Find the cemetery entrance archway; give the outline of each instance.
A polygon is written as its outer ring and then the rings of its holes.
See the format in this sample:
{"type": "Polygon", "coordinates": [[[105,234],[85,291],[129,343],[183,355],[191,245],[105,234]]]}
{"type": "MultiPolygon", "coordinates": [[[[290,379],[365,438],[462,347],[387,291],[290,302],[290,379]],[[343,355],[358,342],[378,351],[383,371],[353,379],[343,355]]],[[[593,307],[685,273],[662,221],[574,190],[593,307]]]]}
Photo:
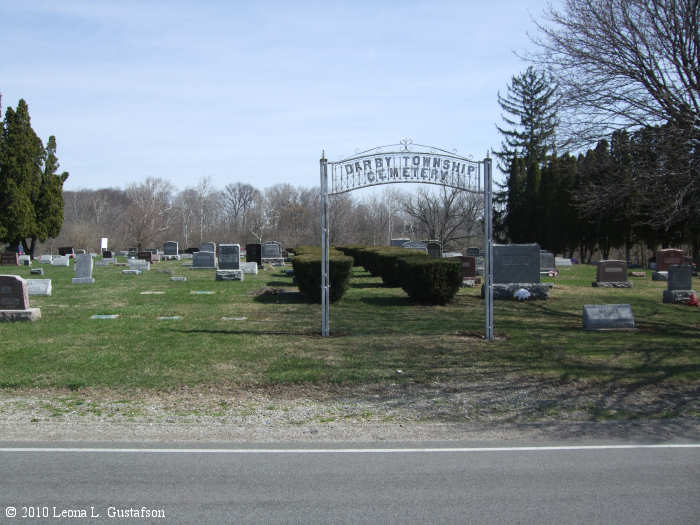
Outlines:
{"type": "Polygon", "coordinates": [[[484,195],[484,225],[485,261],[484,265],[485,333],[487,341],[493,340],[493,295],[492,278],[493,274],[492,253],[492,160],[488,157],[479,162],[440,148],[415,144],[406,138],[401,143],[373,148],[338,161],[327,161],[324,153],[320,161],[321,203],[321,245],[322,257],[321,272],[322,336],[328,336],[330,331],[329,258],[328,197],[367,187],[387,184],[406,183],[432,184],[484,195]]]}

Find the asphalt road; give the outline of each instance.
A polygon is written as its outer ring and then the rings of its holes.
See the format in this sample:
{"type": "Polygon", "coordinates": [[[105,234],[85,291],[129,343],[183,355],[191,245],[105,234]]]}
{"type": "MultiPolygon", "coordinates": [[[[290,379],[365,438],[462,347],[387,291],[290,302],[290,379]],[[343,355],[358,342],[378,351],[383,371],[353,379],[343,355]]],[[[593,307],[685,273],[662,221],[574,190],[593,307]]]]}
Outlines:
{"type": "Polygon", "coordinates": [[[496,448],[490,443],[487,450],[467,444],[418,445],[397,443],[387,450],[336,444],[323,449],[294,449],[287,445],[265,445],[266,450],[224,448],[225,444],[143,451],[149,446],[114,444],[87,445],[7,444],[0,444],[0,523],[44,522],[79,523],[103,523],[116,520],[129,523],[515,523],[545,524],[550,523],[681,524],[698,523],[700,512],[700,447],[696,445],[682,448],[541,448],[496,448]],[[144,510],[165,514],[165,518],[121,517],[129,514],[144,515],[144,510]]]}

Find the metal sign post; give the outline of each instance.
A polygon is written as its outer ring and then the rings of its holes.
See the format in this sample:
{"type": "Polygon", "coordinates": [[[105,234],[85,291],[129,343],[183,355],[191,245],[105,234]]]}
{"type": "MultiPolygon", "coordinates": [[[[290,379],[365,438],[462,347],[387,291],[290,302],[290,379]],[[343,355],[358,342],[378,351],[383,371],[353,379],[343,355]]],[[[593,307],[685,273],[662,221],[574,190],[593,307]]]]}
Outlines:
{"type": "Polygon", "coordinates": [[[485,245],[484,279],[485,313],[485,339],[492,342],[494,338],[493,329],[494,325],[493,320],[493,249],[492,237],[493,233],[492,220],[492,159],[487,157],[483,162],[484,168],[484,213],[485,245]]]}
{"type": "Polygon", "coordinates": [[[329,336],[329,321],[330,313],[329,290],[329,252],[328,217],[328,177],[327,160],[324,153],[320,161],[321,207],[321,249],[322,253],[321,266],[322,277],[321,282],[322,323],[321,332],[324,337],[329,336]]]}

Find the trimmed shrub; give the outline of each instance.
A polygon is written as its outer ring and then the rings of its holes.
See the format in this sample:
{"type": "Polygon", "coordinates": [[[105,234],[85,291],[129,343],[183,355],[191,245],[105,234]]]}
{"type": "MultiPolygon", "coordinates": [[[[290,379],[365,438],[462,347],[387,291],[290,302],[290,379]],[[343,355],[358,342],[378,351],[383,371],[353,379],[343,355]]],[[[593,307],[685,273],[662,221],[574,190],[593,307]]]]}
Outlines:
{"type": "Polygon", "coordinates": [[[454,297],[460,286],[462,279],[460,263],[453,260],[432,258],[418,255],[414,256],[402,257],[398,259],[398,271],[403,289],[413,301],[423,304],[446,304],[454,297]]]}
{"type": "MultiPolygon", "coordinates": [[[[307,299],[313,302],[321,302],[321,259],[320,248],[308,250],[297,248],[297,255],[292,260],[295,278],[300,291],[307,299]]],[[[340,299],[348,288],[352,267],[353,259],[343,255],[335,250],[331,250],[329,261],[329,291],[330,301],[334,302],[340,299]]]]}
{"type": "Polygon", "coordinates": [[[412,250],[401,248],[388,248],[377,250],[373,256],[377,273],[382,279],[386,287],[400,287],[402,284],[398,263],[401,258],[408,257],[414,257],[423,258],[428,256],[426,254],[418,253],[412,250]]]}

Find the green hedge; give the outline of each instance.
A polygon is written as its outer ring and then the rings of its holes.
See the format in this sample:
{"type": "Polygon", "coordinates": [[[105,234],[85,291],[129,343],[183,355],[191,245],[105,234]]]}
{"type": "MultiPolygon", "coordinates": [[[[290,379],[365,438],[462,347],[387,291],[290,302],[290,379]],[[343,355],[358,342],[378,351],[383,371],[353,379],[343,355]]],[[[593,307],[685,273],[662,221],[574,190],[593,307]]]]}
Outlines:
{"type": "MultiPolygon", "coordinates": [[[[295,278],[300,291],[307,299],[313,302],[321,302],[321,249],[316,247],[297,247],[295,256],[292,260],[295,278]]],[[[340,299],[348,288],[352,267],[353,259],[336,250],[331,250],[329,260],[329,291],[330,301],[334,302],[340,299]]]]}
{"type": "Polygon", "coordinates": [[[424,304],[446,304],[454,297],[458,290],[462,281],[461,267],[459,261],[419,256],[411,256],[398,258],[398,271],[402,285],[402,289],[407,293],[412,300],[424,304]]]}

